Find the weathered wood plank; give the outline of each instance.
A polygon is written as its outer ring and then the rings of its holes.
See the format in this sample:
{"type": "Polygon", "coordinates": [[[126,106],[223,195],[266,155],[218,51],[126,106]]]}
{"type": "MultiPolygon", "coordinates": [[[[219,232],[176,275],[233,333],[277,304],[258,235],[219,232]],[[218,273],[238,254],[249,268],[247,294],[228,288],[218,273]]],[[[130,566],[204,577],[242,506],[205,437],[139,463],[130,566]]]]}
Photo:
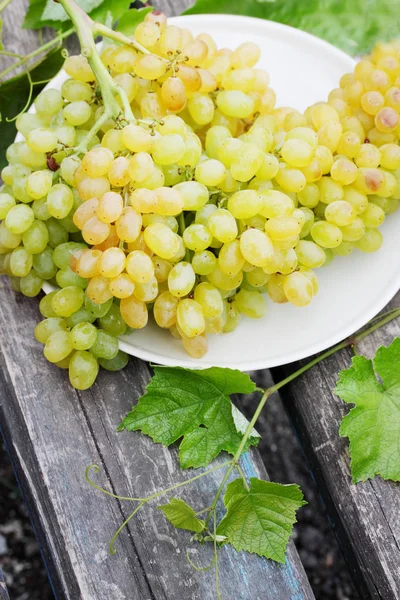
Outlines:
{"type": "MultiPolygon", "coordinates": [[[[361,597],[367,599],[399,600],[400,594],[400,485],[379,478],[356,485],[352,484],[349,468],[348,439],[339,438],[338,431],[342,416],[348,412],[348,408],[332,391],[335,387],[338,371],[349,366],[351,357],[351,350],[345,350],[324,361],[290,385],[281,390],[286,408],[297,432],[319,488],[334,529],[353,575],[361,597]]],[[[381,344],[388,345],[393,338],[400,335],[400,320],[392,322],[366,338],[359,344],[358,351],[370,358],[381,344]]],[[[273,370],[274,381],[278,381],[298,368],[298,363],[273,370]]],[[[400,306],[400,292],[386,309],[400,306]]]]}
{"type": "Polygon", "coordinates": [[[10,600],[3,574],[1,568],[0,571],[0,600],[10,600]]]}

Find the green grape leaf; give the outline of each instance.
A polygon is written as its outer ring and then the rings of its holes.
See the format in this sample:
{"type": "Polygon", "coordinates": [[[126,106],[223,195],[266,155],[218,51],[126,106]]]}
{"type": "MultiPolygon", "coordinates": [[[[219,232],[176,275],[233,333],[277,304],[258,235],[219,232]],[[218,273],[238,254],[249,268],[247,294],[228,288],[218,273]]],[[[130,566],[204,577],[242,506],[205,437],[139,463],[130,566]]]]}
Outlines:
{"type": "MultiPolygon", "coordinates": [[[[70,18],[64,9],[61,4],[54,2],[54,0],[47,0],[41,18],[42,21],[53,21],[60,22],[69,21],[70,18]]],[[[88,14],[89,14],[103,2],[103,0],[76,0],[78,5],[88,14]]]]}
{"type": "Polygon", "coordinates": [[[296,518],[296,511],[305,504],[301,490],[296,484],[286,485],[250,478],[250,490],[246,489],[242,479],[237,479],[228,484],[224,497],[224,503],[227,511],[217,528],[217,535],[222,535],[226,537],[226,543],[230,543],[238,551],[244,550],[283,563],[285,562],[285,552],[296,518]]]}
{"type": "MultiPolygon", "coordinates": [[[[129,8],[130,4],[130,0],[104,0],[98,7],[94,9],[90,15],[92,19],[98,22],[109,25],[110,23],[113,24],[118,20],[128,11],[130,12],[129,8]]],[[[138,12],[136,9],[131,9],[131,12],[135,13],[138,12]]]]}
{"type": "Polygon", "coordinates": [[[355,55],[366,52],[378,41],[389,40],[398,36],[400,28],[400,13],[397,3],[392,0],[279,0],[272,1],[247,0],[198,0],[185,14],[212,13],[224,13],[250,16],[279,22],[296,27],[320,37],[341,48],[350,54],[355,55]]]}
{"type": "Polygon", "coordinates": [[[400,482],[400,337],[396,338],[389,347],[379,347],[373,361],[361,356],[354,357],[350,368],[340,372],[335,394],[347,403],[356,405],[342,420],[340,428],[340,435],[349,438],[352,476],[355,483],[369,479],[379,475],[383,478],[400,482]]]}
{"type": "MultiPolygon", "coordinates": [[[[183,437],[179,449],[181,468],[207,466],[222,450],[234,454],[243,437],[236,427],[232,412],[232,405],[229,396],[234,393],[250,393],[255,390],[255,385],[247,374],[234,370],[214,367],[202,370],[191,370],[169,367],[155,367],[153,377],[147,387],[146,392],[139,400],[137,404],[121,423],[119,430],[140,430],[151,437],[154,441],[168,446],[183,437]]],[[[257,432],[249,438],[246,448],[259,442],[257,432]]]]}
{"type": "Polygon", "coordinates": [[[154,9],[151,7],[144,7],[144,8],[133,10],[132,9],[125,12],[120,18],[117,25],[116,29],[122,33],[128,36],[132,35],[135,31],[137,26],[142,22],[147,14],[154,9]]]}
{"type": "Polygon", "coordinates": [[[194,509],[181,499],[171,498],[168,504],[157,506],[163,512],[170,523],[177,528],[195,532],[196,533],[201,533],[205,527],[205,522],[202,520],[196,517],[194,509]]]}
{"type": "MultiPolygon", "coordinates": [[[[30,89],[30,83],[27,74],[23,73],[6,81],[0,85],[0,121],[1,125],[0,148],[0,169],[4,167],[7,163],[6,158],[6,151],[9,145],[13,142],[17,132],[15,125],[15,121],[9,123],[7,119],[12,118],[19,114],[24,108],[29,97],[30,89]]],[[[64,60],[59,49],[51,52],[38,64],[30,71],[30,75],[33,82],[38,81],[46,81],[54,77],[63,65],[64,60]]],[[[33,101],[47,83],[33,85],[32,96],[33,101]]]]}

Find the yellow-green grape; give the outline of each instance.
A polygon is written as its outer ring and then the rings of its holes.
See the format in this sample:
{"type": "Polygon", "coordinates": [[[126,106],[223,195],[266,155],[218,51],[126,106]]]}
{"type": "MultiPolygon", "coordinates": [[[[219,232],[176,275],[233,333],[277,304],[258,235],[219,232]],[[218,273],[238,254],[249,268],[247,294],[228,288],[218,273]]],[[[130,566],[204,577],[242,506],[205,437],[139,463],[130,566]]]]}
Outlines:
{"type": "Polygon", "coordinates": [[[313,295],[313,286],[311,280],[303,273],[297,271],[286,276],[283,281],[283,291],[287,299],[296,306],[305,306],[311,302],[313,295]]]}
{"type": "Polygon", "coordinates": [[[327,204],[343,199],[344,193],[343,186],[339,183],[335,181],[328,177],[324,177],[317,183],[320,193],[320,202],[327,204]]]}
{"type": "Polygon", "coordinates": [[[314,223],[311,229],[311,236],[316,243],[324,248],[333,248],[337,247],[341,243],[343,239],[342,230],[338,226],[323,220],[314,223]]]}
{"type": "Polygon", "coordinates": [[[76,210],[73,216],[73,221],[76,226],[80,229],[82,229],[86,222],[97,214],[97,210],[99,203],[96,197],[88,200],[80,205],[76,210]]]}
{"type": "Polygon", "coordinates": [[[184,137],[185,147],[185,151],[181,158],[175,163],[179,166],[185,167],[189,166],[193,167],[197,165],[201,157],[202,151],[202,147],[201,142],[199,138],[195,133],[189,132],[184,137]]]}
{"type": "Polygon", "coordinates": [[[326,255],[324,250],[320,246],[315,243],[311,241],[304,240],[300,240],[294,249],[300,264],[306,267],[314,269],[323,266],[326,260],[326,255]]]}
{"type": "Polygon", "coordinates": [[[110,225],[103,222],[99,220],[97,216],[93,216],[86,221],[82,229],[82,236],[85,241],[86,242],[91,245],[95,245],[100,244],[106,240],[110,232],[110,225]]]}
{"type": "Polygon", "coordinates": [[[308,277],[312,284],[313,290],[313,295],[317,294],[319,290],[319,286],[318,279],[314,271],[308,268],[301,266],[298,271],[308,277]]]}
{"type": "Polygon", "coordinates": [[[154,267],[154,275],[158,282],[158,283],[162,283],[167,281],[169,273],[173,266],[171,262],[156,256],[152,256],[152,260],[154,267]]]}
{"type": "Polygon", "coordinates": [[[0,193],[0,219],[5,219],[10,209],[15,206],[16,203],[14,197],[7,193],[1,192],[0,193]]]}
{"type": "Polygon", "coordinates": [[[270,261],[273,259],[274,249],[271,241],[267,234],[257,229],[250,229],[242,233],[240,240],[240,249],[243,256],[246,261],[253,265],[261,267],[265,266],[270,261]]]}
{"type": "Polygon", "coordinates": [[[57,144],[57,136],[53,130],[45,128],[38,128],[31,131],[28,135],[27,139],[27,143],[29,147],[32,151],[40,153],[43,152],[50,152],[56,148],[57,144]]]}
{"type": "Polygon", "coordinates": [[[279,162],[277,158],[272,154],[264,153],[263,158],[261,165],[257,171],[256,176],[263,180],[269,180],[274,178],[277,174],[279,170],[279,162]]]}
{"type": "Polygon", "coordinates": [[[135,32],[135,37],[138,43],[142,45],[146,48],[150,48],[156,44],[160,37],[160,28],[155,23],[143,22],[136,27],[135,32]]]}
{"type": "Polygon", "coordinates": [[[77,80],[72,79],[68,79],[62,84],[61,91],[63,98],[69,102],[83,100],[87,102],[91,102],[93,95],[93,91],[91,87],[88,83],[77,80]]]}
{"type": "Polygon", "coordinates": [[[58,330],[51,334],[46,341],[44,349],[44,355],[49,362],[56,363],[63,360],[65,358],[71,353],[73,349],[71,340],[71,336],[69,332],[62,330],[58,330]]]}
{"type": "Polygon", "coordinates": [[[159,327],[168,329],[173,326],[176,322],[177,316],[177,310],[179,299],[171,294],[168,290],[160,294],[155,301],[153,309],[153,314],[156,322],[159,327]]]}
{"type": "Polygon", "coordinates": [[[114,278],[121,274],[125,267],[125,259],[126,259],[124,251],[120,248],[116,247],[112,247],[105,250],[102,254],[98,261],[98,271],[101,276],[109,278],[114,278]]]}
{"type": "Polygon", "coordinates": [[[355,210],[351,203],[347,202],[344,200],[339,200],[331,203],[327,205],[325,211],[324,215],[326,220],[335,225],[340,226],[344,226],[349,225],[353,222],[357,215],[355,210]]]}
{"type": "Polygon", "coordinates": [[[329,173],[334,161],[332,152],[327,148],[323,146],[318,145],[315,152],[315,158],[319,164],[321,168],[322,174],[327,174],[329,173]]]}
{"type": "Polygon", "coordinates": [[[165,107],[169,111],[174,112],[178,112],[182,111],[185,107],[187,102],[186,92],[184,84],[179,77],[170,77],[162,84],[161,91],[161,98],[165,107]]]}
{"type": "Polygon", "coordinates": [[[115,154],[125,151],[125,146],[123,142],[122,130],[118,129],[110,129],[106,131],[101,141],[101,146],[109,149],[115,154]]]}
{"type": "Polygon", "coordinates": [[[261,208],[263,205],[263,199],[261,195],[254,190],[243,190],[235,193],[229,198],[228,205],[228,209],[233,216],[237,219],[247,219],[252,217],[259,213],[261,208]]]}
{"type": "Polygon", "coordinates": [[[154,213],[165,216],[174,216],[180,214],[184,208],[184,204],[183,197],[179,190],[175,188],[165,187],[160,187],[155,190],[156,202],[154,209],[154,213]]]}
{"type": "Polygon", "coordinates": [[[286,276],[279,274],[272,274],[268,280],[266,285],[268,293],[271,299],[276,303],[284,303],[289,302],[283,290],[283,283],[286,277],[286,276]]]}
{"type": "Polygon", "coordinates": [[[301,230],[301,226],[296,218],[292,217],[278,216],[279,217],[274,217],[268,220],[265,225],[265,230],[269,237],[274,241],[283,241],[295,238],[299,235],[301,230]]]}
{"type": "Polygon", "coordinates": [[[258,213],[264,217],[271,218],[281,216],[289,216],[293,213],[294,205],[293,200],[287,195],[277,190],[272,189],[263,191],[260,194],[262,203],[258,213]]]}
{"type": "Polygon", "coordinates": [[[208,226],[214,238],[223,243],[227,243],[232,241],[238,236],[238,230],[235,218],[233,216],[227,209],[217,209],[208,217],[208,226]]]}
{"type": "Polygon", "coordinates": [[[0,243],[3,248],[10,250],[18,247],[21,242],[21,234],[13,233],[7,228],[4,222],[0,222],[0,243]]]}
{"type": "Polygon", "coordinates": [[[74,199],[72,191],[69,187],[64,184],[56,184],[49,190],[47,197],[47,207],[50,215],[58,219],[62,219],[68,215],[74,206],[74,199]]]}
{"type": "Polygon", "coordinates": [[[205,328],[205,321],[202,307],[196,300],[190,299],[184,299],[179,302],[177,309],[177,323],[182,331],[189,339],[202,334],[205,328]]]}
{"type": "Polygon", "coordinates": [[[135,287],[134,283],[127,273],[122,273],[116,277],[111,279],[109,283],[109,290],[113,296],[120,299],[129,297],[133,294],[135,287]]]}
{"type": "Polygon", "coordinates": [[[239,151],[233,154],[233,160],[230,166],[230,171],[234,179],[241,182],[249,181],[257,172],[262,164],[263,160],[263,152],[256,146],[250,143],[247,143],[241,146],[239,151]]]}
{"type": "Polygon", "coordinates": [[[315,218],[314,212],[309,208],[305,207],[300,207],[302,208],[296,210],[302,210],[304,217],[304,223],[302,226],[300,234],[300,238],[304,238],[308,236],[311,230],[312,225],[314,224],[315,218]]]}
{"type": "Polygon", "coordinates": [[[213,126],[208,129],[206,134],[205,143],[205,149],[208,156],[212,158],[217,158],[218,149],[224,139],[231,138],[232,134],[228,128],[224,126],[213,126]]]}
{"type": "Polygon", "coordinates": [[[373,229],[366,229],[364,236],[355,242],[355,246],[360,250],[367,253],[376,251],[382,246],[383,238],[381,232],[375,228],[373,229]]]}
{"type": "Polygon", "coordinates": [[[343,125],[337,122],[326,122],[318,131],[318,144],[326,147],[332,152],[336,152],[343,130],[343,125]]]}
{"type": "Polygon", "coordinates": [[[208,344],[206,335],[203,333],[192,338],[189,338],[184,335],[182,338],[182,343],[186,351],[191,357],[195,358],[199,358],[203,357],[206,353],[208,349],[208,344]]]}
{"type": "Polygon", "coordinates": [[[380,151],[380,166],[386,169],[395,170],[400,168],[400,145],[392,143],[382,145],[379,149],[380,151]]]}
{"type": "Polygon", "coordinates": [[[319,102],[310,107],[310,114],[312,125],[316,131],[320,130],[326,123],[339,123],[340,121],[339,116],[334,108],[327,103],[323,102],[319,102]]]}
{"type": "Polygon", "coordinates": [[[137,211],[141,213],[153,213],[157,206],[157,197],[155,191],[144,188],[137,188],[131,192],[130,198],[130,202],[133,208],[137,211]]]}
{"type": "Polygon", "coordinates": [[[191,263],[185,262],[180,262],[173,267],[168,276],[168,286],[169,290],[173,296],[178,297],[186,296],[192,289],[195,283],[196,277],[191,263]]]}
{"type": "Polygon", "coordinates": [[[153,261],[146,253],[140,250],[131,251],[126,258],[126,263],[125,267],[128,274],[134,283],[146,283],[152,280],[155,273],[153,261]]]}
{"type": "Polygon", "coordinates": [[[240,245],[240,241],[235,239],[232,242],[226,243],[221,247],[220,252],[218,258],[218,263],[219,267],[223,273],[227,274],[232,276],[240,272],[245,262],[245,260],[241,252],[240,245]]]}
{"type": "Polygon", "coordinates": [[[206,250],[194,254],[192,260],[192,266],[195,273],[199,275],[205,276],[210,274],[215,268],[217,264],[217,260],[214,254],[211,251],[206,250]]]}
{"type": "Polygon", "coordinates": [[[354,182],[357,177],[358,171],[357,166],[350,160],[344,158],[336,160],[332,166],[331,171],[331,176],[333,180],[343,185],[348,185],[354,182]]]}
{"type": "Polygon", "coordinates": [[[372,115],[376,115],[379,110],[384,106],[385,99],[382,93],[375,90],[371,90],[364,93],[361,97],[361,107],[367,114],[372,115]]]}
{"type": "Polygon", "coordinates": [[[37,171],[29,175],[26,181],[26,190],[29,195],[34,199],[38,199],[42,198],[47,195],[52,186],[52,180],[53,176],[50,171],[42,170],[44,171],[37,171]]]}
{"type": "Polygon", "coordinates": [[[194,223],[186,228],[183,234],[183,241],[186,247],[197,252],[201,252],[205,250],[209,247],[212,241],[212,233],[205,225],[194,223]]]}
{"type": "Polygon", "coordinates": [[[32,255],[28,253],[26,249],[22,247],[17,247],[11,252],[9,267],[12,274],[17,277],[25,277],[29,273],[31,269],[33,264],[33,260],[32,255]]]}
{"type": "MultiPolygon", "coordinates": [[[[7,213],[4,223],[6,228],[13,234],[21,234],[28,230],[32,224],[34,220],[34,215],[33,210],[29,206],[22,204],[18,204],[10,208],[10,209],[7,213]]],[[[11,246],[7,246],[7,243],[0,239],[2,244],[7,247],[13,247],[11,246]]]]}
{"type": "Polygon", "coordinates": [[[204,316],[208,318],[217,316],[221,314],[223,310],[223,301],[220,293],[218,289],[210,283],[206,282],[202,282],[195,287],[194,294],[194,298],[202,307],[204,316]]]}
{"type": "Polygon", "coordinates": [[[158,48],[161,55],[166,56],[170,56],[174,55],[177,50],[182,50],[182,31],[179,27],[167,25],[162,31],[160,36],[158,48]]]}
{"type": "Polygon", "coordinates": [[[60,166],[60,172],[61,176],[68,185],[75,186],[75,173],[79,166],[80,167],[81,163],[80,159],[76,156],[72,156],[68,157],[65,157],[60,166]]]}
{"type": "MultiPolygon", "coordinates": [[[[235,160],[237,163],[240,159],[240,153],[245,150],[245,144],[240,140],[236,138],[232,137],[226,137],[220,144],[217,148],[217,159],[221,161],[225,166],[226,168],[230,168],[235,160]]],[[[262,158],[263,154],[257,148],[255,152],[259,158],[259,165],[263,164],[262,163],[262,158]]]]}
{"type": "Polygon", "coordinates": [[[206,186],[198,182],[192,181],[188,181],[177,184],[173,187],[181,193],[183,200],[183,210],[188,211],[198,211],[208,202],[209,198],[209,194],[206,186]]]}
{"type": "Polygon", "coordinates": [[[357,166],[360,167],[374,168],[378,167],[381,161],[381,154],[379,148],[370,143],[365,143],[360,146],[359,151],[356,156],[354,160],[357,166]]]}
{"type": "Polygon", "coordinates": [[[268,129],[257,125],[253,125],[246,134],[242,134],[241,138],[244,142],[249,143],[257,147],[264,152],[269,152],[273,145],[274,140],[272,132],[268,129]]]}
{"type": "MultiPolygon", "coordinates": [[[[72,147],[75,146],[77,137],[78,134],[73,126],[65,124],[57,126],[58,127],[53,128],[58,140],[58,143],[63,145],[72,147]]],[[[63,157],[65,154],[65,150],[64,152],[61,148],[59,152],[55,154],[54,157],[56,160],[63,157]]],[[[90,148],[91,146],[90,142],[89,144],[90,148]]]]}
{"type": "Polygon", "coordinates": [[[366,228],[375,228],[380,226],[384,222],[385,218],[385,213],[383,209],[379,206],[372,203],[368,203],[366,210],[362,213],[361,217],[365,224],[366,228]]]}
{"type": "Polygon", "coordinates": [[[286,140],[297,139],[302,140],[308,143],[312,148],[316,149],[318,144],[318,137],[316,133],[312,129],[308,127],[297,127],[289,131],[286,135],[286,140]]]}
{"type": "Polygon", "coordinates": [[[165,225],[175,233],[177,233],[179,228],[178,222],[175,217],[171,216],[167,216],[155,214],[144,214],[142,218],[143,220],[143,228],[154,223],[161,223],[165,225]]]}
{"type": "Polygon", "coordinates": [[[78,127],[84,124],[89,120],[92,115],[92,110],[90,105],[85,101],[76,101],[68,104],[63,108],[63,116],[65,120],[68,124],[73,126],[78,127]]]}
{"type": "Polygon", "coordinates": [[[22,241],[25,248],[30,254],[38,254],[42,252],[46,247],[48,243],[49,239],[49,235],[48,230],[44,222],[38,221],[34,221],[28,230],[25,231],[22,235],[22,241]]]}
{"type": "Polygon", "coordinates": [[[129,161],[129,166],[128,171],[131,179],[136,182],[141,182],[143,187],[147,187],[143,182],[152,175],[154,168],[154,163],[152,157],[146,152],[137,152],[129,161]]]}
{"type": "MultiPolygon", "coordinates": [[[[167,64],[165,60],[154,54],[142,54],[135,63],[133,69],[134,67],[135,74],[143,79],[152,80],[158,79],[164,75],[167,69],[167,64]]],[[[131,65],[131,71],[133,65],[131,65]]]]}
{"type": "Polygon", "coordinates": [[[306,185],[307,181],[303,173],[298,169],[288,167],[282,163],[278,172],[275,177],[276,181],[281,188],[285,192],[293,192],[297,193],[301,191],[306,185]]]}
{"type": "Polygon", "coordinates": [[[394,108],[388,107],[382,107],[379,111],[375,116],[374,122],[376,127],[380,132],[385,133],[390,133],[395,131],[398,126],[400,121],[400,117],[398,113],[394,108]]]}
{"type": "Polygon", "coordinates": [[[81,288],[74,286],[70,286],[62,289],[53,296],[52,301],[52,308],[57,315],[63,317],[68,317],[81,308],[84,300],[84,292],[81,288]]]}
{"type": "Polygon", "coordinates": [[[142,218],[140,214],[133,208],[128,206],[123,209],[121,214],[115,223],[116,228],[116,232],[120,240],[127,243],[134,242],[138,238],[141,231],[142,225],[142,218]]]}
{"type": "Polygon", "coordinates": [[[216,186],[222,182],[225,176],[226,169],[224,165],[219,161],[215,159],[208,159],[198,164],[195,170],[195,177],[197,181],[209,187],[216,186]]]}
{"type": "Polygon", "coordinates": [[[352,186],[346,186],[344,189],[344,200],[352,205],[356,213],[360,214],[364,212],[367,206],[368,202],[368,198],[366,194],[358,190],[352,186]]]}
{"type": "Polygon", "coordinates": [[[113,160],[110,166],[108,173],[108,178],[111,186],[116,187],[123,187],[127,185],[131,179],[129,170],[130,166],[130,163],[127,157],[120,156],[113,160]]]}
{"type": "Polygon", "coordinates": [[[95,305],[100,305],[105,304],[108,300],[112,299],[112,294],[109,287],[109,279],[106,278],[99,275],[96,275],[90,279],[86,291],[87,296],[91,302],[95,305]]]}
{"type": "Polygon", "coordinates": [[[266,304],[264,299],[262,295],[257,291],[249,291],[245,289],[241,289],[235,296],[235,300],[234,301],[236,306],[240,311],[242,313],[251,318],[260,318],[264,316],[266,312],[266,304]]]}
{"type": "Polygon", "coordinates": [[[226,318],[226,321],[224,326],[223,331],[227,333],[234,331],[240,322],[241,318],[241,314],[238,308],[235,304],[235,302],[228,302],[226,318]]]}
{"type": "Polygon", "coordinates": [[[69,377],[71,385],[76,389],[81,390],[85,390],[92,386],[97,376],[99,368],[98,362],[91,352],[83,351],[76,351],[70,359],[68,368],[69,370],[69,377]]]}
{"type": "Polygon", "coordinates": [[[123,144],[132,152],[151,152],[153,144],[155,137],[151,135],[150,131],[147,130],[142,127],[132,124],[130,124],[122,129],[121,136],[123,144]]]}
{"type": "Polygon", "coordinates": [[[14,180],[11,191],[16,200],[28,204],[33,200],[29,195],[26,189],[26,177],[18,177],[14,180]]]}
{"type": "Polygon", "coordinates": [[[207,274],[207,279],[216,287],[221,290],[228,291],[233,290],[237,288],[241,285],[243,279],[243,275],[242,271],[237,272],[236,274],[230,275],[223,272],[217,264],[216,266],[208,276],[207,274]]]}
{"type": "Polygon", "coordinates": [[[338,146],[337,151],[339,154],[344,155],[348,157],[353,159],[358,153],[361,146],[361,141],[359,136],[356,132],[350,131],[346,131],[341,135],[338,146]]]}
{"type": "Polygon", "coordinates": [[[89,322],[80,322],[72,328],[70,333],[71,337],[71,342],[74,349],[81,350],[86,350],[90,348],[95,342],[97,338],[97,328],[89,322]]]}
{"type": "Polygon", "coordinates": [[[116,221],[122,213],[123,207],[123,200],[120,194],[111,191],[105,193],[100,199],[97,206],[96,213],[98,219],[104,223],[112,223],[116,221]]]}
{"type": "MultiPolygon", "coordinates": [[[[77,188],[80,199],[85,202],[91,199],[100,197],[104,194],[110,190],[110,184],[107,177],[89,178],[89,177],[84,179],[77,184],[77,188]]],[[[59,185],[64,185],[62,184],[56,184],[59,185]]]]}
{"type": "Polygon", "coordinates": [[[132,48],[128,46],[118,46],[111,53],[109,65],[114,72],[121,73],[128,73],[132,71],[134,66],[136,67],[136,63],[137,55],[136,51],[132,48]]]}
{"type": "Polygon", "coordinates": [[[340,228],[342,233],[343,240],[353,242],[357,241],[363,237],[365,233],[365,224],[361,217],[357,217],[350,225],[346,226],[340,228]]]}
{"type": "Polygon", "coordinates": [[[154,223],[148,226],[147,226],[144,232],[144,238],[147,245],[153,252],[162,258],[169,260],[173,259],[179,249],[179,238],[167,225],[160,223],[154,223]]]}
{"type": "Polygon", "coordinates": [[[161,165],[169,165],[178,161],[185,154],[185,143],[183,138],[178,134],[168,134],[163,136],[158,137],[154,142],[152,150],[152,155],[155,162],[161,165]]]}
{"type": "Polygon", "coordinates": [[[67,74],[74,79],[79,81],[90,82],[94,82],[95,78],[94,74],[86,58],[80,55],[77,56],[73,55],[72,56],[68,56],[64,63],[63,67],[67,74]]]}
{"type": "Polygon", "coordinates": [[[286,141],[283,145],[280,152],[283,159],[290,165],[294,167],[306,167],[312,160],[315,152],[315,148],[311,147],[306,141],[294,138],[286,141]]]}
{"type": "Polygon", "coordinates": [[[67,327],[64,319],[56,317],[51,317],[39,322],[35,328],[34,333],[35,338],[41,343],[45,344],[50,336],[57,331],[66,331],[67,327]]]}
{"type": "MultiPolygon", "coordinates": [[[[257,288],[265,286],[270,276],[270,275],[266,273],[261,267],[257,267],[245,274],[245,280],[253,287],[257,288]]],[[[297,258],[296,261],[297,263],[297,258]]]]}
{"type": "Polygon", "coordinates": [[[217,106],[222,113],[230,117],[247,118],[254,112],[254,101],[250,96],[239,90],[229,90],[220,92],[217,97],[217,106]]]}
{"type": "Polygon", "coordinates": [[[206,125],[212,121],[214,114],[214,104],[210,97],[206,95],[196,92],[192,97],[188,99],[187,107],[190,115],[197,125],[206,125]]]}
{"type": "Polygon", "coordinates": [[[385,173],[381,170],[377,168],[360,168],[359,173],[354,185],[358,190],[367,194],[375,194],[380,193],[384,186],[385,182],[385,173]]]}
{"type": "Polygon", "coordinates": [[[333,249],[332,250],[333,255],[343,256],[347,256],[351,254],[352,253],[354,249],[354,245],[352,242],[344,241],[340,244],[340,245],[333,249]]]}
{"type": "Polygon", "coordinates": [[[136,283],[135,286],[134,294],[137,299],[146,303],[153,302],[156,298],[158,294],[158,282],[154,276],[149,282],[143,283],[136,283]]]}

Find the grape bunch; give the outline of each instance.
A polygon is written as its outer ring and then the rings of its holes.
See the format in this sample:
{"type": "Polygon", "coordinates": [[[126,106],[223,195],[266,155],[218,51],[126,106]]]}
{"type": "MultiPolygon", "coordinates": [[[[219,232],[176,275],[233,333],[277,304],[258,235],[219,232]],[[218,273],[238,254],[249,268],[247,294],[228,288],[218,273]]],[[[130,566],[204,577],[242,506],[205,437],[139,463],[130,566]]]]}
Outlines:
{"type": "Polygon", "coordinates": [[[93,384],[100,366],[114,371],[127,365],[127,355],[119,350],[117,337],[146,326],[149,318],[178,338],[191,356],[199,359],[207,352],[207,335],[234,331],[243,315],[254,319],[265,316],[267,295],[274,302],[306,306],[318,291],[317,269],[356,250],[376,252],[383,242],[379,227],[398,207],[400,195],[400,43],[380,44],[348,74],[344,75],[327,100],[312,105],[303,113],[288,107],[275,107],[276,99],[266,72],[256,67],[261,52],[254,43],[245,43],[234,50],[219,49],[207,33],[194,37],[189,30],[167,24],[165,16],[153,11],[137,28],[131,44],[106,45],[97,58],[111,79],[121,110],[117,118],[108,118],[105,108],[107,91],[99,83],[95,65],[82,56],[68,56],[64,68],[69,77],[59,90],[46,88],[35,101],[35,114],[20,114],[16,125],[24,140],[9,146],[0,197],[0,270],[9,275],[14,289],[35,297],[46,281],[58,287],[39,302],[44,319],[34,330],[48,360],[69,371],[71,385],[83,390],[93,384]]]}

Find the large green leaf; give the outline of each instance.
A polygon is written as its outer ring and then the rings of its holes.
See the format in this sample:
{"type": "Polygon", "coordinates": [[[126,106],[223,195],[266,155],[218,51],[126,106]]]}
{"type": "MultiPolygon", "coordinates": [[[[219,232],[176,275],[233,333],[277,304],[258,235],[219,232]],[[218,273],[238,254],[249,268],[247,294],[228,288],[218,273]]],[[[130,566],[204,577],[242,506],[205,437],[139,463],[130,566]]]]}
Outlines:
{"type": "Polygon", "coordinates": [[[389,347],[380,347],[372,361],[362,356],[353,357],[352,367],[340,372],[336,391],[337,395],[344,401],[355,405],[343,419],[340,428],[340,435],[348,437],[350,442],[351,468],[354,482],[363,481],[378,475],[385,479],[400,481],[400,338],[396,338],[389,347]]]}
{"type": "MultiPolygon", "coordinates": [[[[7,120],[19,114],[24,108],[29,97],[30,85],[27,74],[22,74],[8,80],[0,85],[0,106],[1,122],[0,151],[0,169],[6,164],[5,154],[8,147],[14,140],[17,132],[15,126],[15,122],[8,122],[7,120]]],[[[33,82],[38,81],[45,81],[55,76],[62,66],[64,60],[61,54],[60,50],[54,50],[39,64],[30,72],[31,77],[33,82]]],[[[46,84],[45,83],[33,86],[32,102],[46,84]]]]}
{"type": "Polygon", "coordinates": [[[390,0],[274,0],[270,1],[248,0],[199,0],[184,14],[211,13],[223,13],[243,15],[261,18],[279,22],[299,28],[325,39],[333,44],[354,55],[366,52],[378,41],[387,40],[398,36],[400,31],[400,13],[398,1],[390,0]]]}
{"type": "MultiPolygon", "coordinates": [[[[236,370],[216,368],[201,370],[191,370],[167,367],[156,367],[154,376],[148,386],[145,395],[140,398],[137,404],[122,422],[119,429],[139,430],[148,435],[155,441],[168,446],[183,437],[179,450],[180,461],[183,468],[204,466],[211,462],[222,450],[232,454],[237,450],[242,438],[232,413],[232,404],[228,396],[234,393],[250,393],[255,390],[255,385],[247,375],[236,370]]],[[[249,444],[256,444],[258,440],[256,432],[250,439],[249,444]]]]}
{"type": "Polygon", "coordinates": [[[246,489],[242,479],[236,479],[227,486],[224,501],[227,511],[217,528],[217,535],[226,536],[226,543],[232,544],[238,552],[243,550],[269,558],[279,562],[285,562],[285,550],[295,522],[297,509],[304,505],[303,494],[296,484],[284,485],[251,478],[250,483],[250,490],[246,489]]]}

